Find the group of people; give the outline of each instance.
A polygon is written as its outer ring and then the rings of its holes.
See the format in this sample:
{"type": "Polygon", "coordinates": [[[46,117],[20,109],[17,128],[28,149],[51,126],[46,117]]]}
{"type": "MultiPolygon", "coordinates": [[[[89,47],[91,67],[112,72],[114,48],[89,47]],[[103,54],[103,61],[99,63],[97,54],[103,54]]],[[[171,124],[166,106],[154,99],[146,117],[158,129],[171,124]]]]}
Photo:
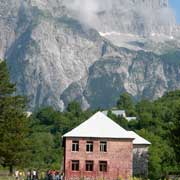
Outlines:
{"type": "MultiPolygon", "coordinates": [[[[36,170],[31,170],[33,171],[28,170],[30,171],[27,171],[26,177],[28,177],[25,179],[30,180],[38,180],[39,178],[38,179],[38,174],[36,170]]],[[[21,172],[17,170],[16,172],[15,170],[15,179],[18,180],[23,179],[21,178],[25,176],[25,173],[23,172],[21,172]]]]}
{"type": "Polygon", "coordinates": [[[33,171],[28,171],[27,174],[27,180],[38,180],[39,178],[38,179],[38,174],[36,170],[31,170],[33,171]]]}
{"type": "Polygon", "coordinates": [[[63,180],[64,175],[63,172],[55,170],[48,170],[47,173],[41,172],[40,174],[35,170],[30,170],[26,172],[20,171],[16,170],[18,171],[15,171],[15,179],[18,180],[38,180],[42,179],[49,180],[63,180]]]}
{"type": "Polygon", "coordinates": [[[55,171],[57,170],[50,170],[47,172],[46,179],[47,180],[63,180],[63,172],[55,171]]]}

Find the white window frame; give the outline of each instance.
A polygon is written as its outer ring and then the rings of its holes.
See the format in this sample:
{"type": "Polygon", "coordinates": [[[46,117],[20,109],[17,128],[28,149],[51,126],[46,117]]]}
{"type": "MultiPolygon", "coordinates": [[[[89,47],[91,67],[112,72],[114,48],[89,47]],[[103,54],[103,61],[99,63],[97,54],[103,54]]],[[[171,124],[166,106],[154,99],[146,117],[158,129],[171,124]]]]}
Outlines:
{"type": "Polygon", "coordinates": [[[79,160],[72,160],[71,163],[71,170],[74,171],[79,171],[80,165],[80,164],[79,160]],[[74,168],[73,169],[73,167],[74,167],[74,168]]]}
{"type": "Polygon", "coordinates": [[[93,152],[93,141],[87,141],[86,144],[86,152],[93,152]]]}
{"type": "Polygon", "coordinates": [[[79,150],[79,141],[77,140],[73,140],[72,143],[72,152],[78,152],[79,150]]]}
{"type": "Polygon", "coordinates": [[[107,142],[105,141],[100,141],[100,152],[107,152],[107,142]]]}

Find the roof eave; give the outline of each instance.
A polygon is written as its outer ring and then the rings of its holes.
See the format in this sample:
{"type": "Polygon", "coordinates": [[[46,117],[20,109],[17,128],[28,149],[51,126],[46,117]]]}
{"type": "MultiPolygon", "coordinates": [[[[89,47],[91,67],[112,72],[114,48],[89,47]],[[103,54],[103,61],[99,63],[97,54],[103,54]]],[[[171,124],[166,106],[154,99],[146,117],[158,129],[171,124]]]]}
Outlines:
{"type": "Polygon", "coordinates": [[[62,136],[62,138],[91,138],[104,139],[102,138],[107,139],[129,139],[133,140],[136,138],[128,137],[103,137],[89,136],[62,136]]]}
{"type": "Polygon", "coordinates": [[[152,144],[150,143],[146,143],[148,144],[144,143],[133,143],[133,145],[139,145],[150,146],[152,144]]]}

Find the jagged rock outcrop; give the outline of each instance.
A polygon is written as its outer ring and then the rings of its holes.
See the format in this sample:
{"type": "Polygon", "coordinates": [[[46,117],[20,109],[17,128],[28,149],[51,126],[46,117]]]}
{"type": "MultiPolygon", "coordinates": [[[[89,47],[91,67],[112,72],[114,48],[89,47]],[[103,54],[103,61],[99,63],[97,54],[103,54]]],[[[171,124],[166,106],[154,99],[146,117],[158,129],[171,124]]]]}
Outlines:
{"type": "Polygon", "coordinates": [[[127,92],[131,94],[137,100],[143,98],[155,99],[162,96],[166,92],[170,90],[180,89],[180,51],[172,53],[161,55],[157,55],[153,53],[149,52],[149,53],[142,51],[137,52],[125,49],[118,49],[119,55],[108,57],[104,57],[97,61],[90,67],[89,71],[88,78],[85,88],[82,90],[80,84],[76,84],[74,83],[62,94],[62,98],[66,103],[70,101],[70,97],[75,100],[81,101],[82,103],[84,99],[88,102],[90,107],[98,108],[99,107],[105,108],[109,108],[115,105],[117,101],[119,96],[119,92],[127,92]]]}
{"type": "MultiPolygon", "coordinates": [[[[82,103],[83,108],[94,107],[109,107],[114,105],[120,93],[126,91],[132,94],[136,100],[143,97],[152,98],[156,98],[163,95],[166,91],[180,88],[179,76],[180,70],[179,64],[180,58],[178,47],[178,40],[171,39],[174,48],[169,47],[169,40],[165,45],[164,40],[160,42],[161,46],[153,40],[146,42],[138,40],[143,36],[151,33],[152,29],[143,22],[138,19],[139,15],[135,16],[136,6],[133,6],[132,15],[129,11],[123,13],[120,6],[121,0],[114,2],[106,12],[103,11],[105,7],[99,8],[94,0],[91,1],[93,6],[89,13],[89,18],[86,23],[81,16],[88,17],[83,12],[80,17],[77,13],[78,5],[73,9],[68,4],[68,0],[7,0],[1,0],[0,5],[0,58],[6,59],[9,67],[12,81],[17,84],[17,93],[28,96],[29,102],[29,109],[33,109],[44,106],[52,106],[57,109],[62,109],[71,101],[75,99],[82,103]],[[120,33],[134,33],[138,38],[130,43],[138,49],[134,50],[130,49],[125,44],[123,48],[118,47],[121,39],[116,42],[107,40],[107,36],[103,36],[97,31],[107,31],[117,31],[120,33]],[[121,17],[133,17],[133,24],[125,21],[121,17]],[[93,24],[90,23],[94,20],[93,24]]],[[[151,5],[146,4],[142,6],[157,12],[167,8],[167,1],[163,1],[159,3],[152,1],[151,5]]],[[[152,22],[153,26],[157,32],[164,33],[165,36],[169,36],[169,29],[167,29],[166,23],[159,26],[157,22],[152,22]],[[153,23],[156,23],[156,27],[153,23]]],[[[129,0],[128,4],[134,5],[143,3],[139,0],[135,1],[129,0]]],[[[103,0],[104,4],[111,2],[108,0],[103,0]]],[[[169,27],[174,27],[174,22],[172,21],[169,27]]],[[[178,38],[179,32],[176,26],[176,32],[178,38]]],[[[73,0],[73,2],[77,1],[81,2],[81,0],[73,0]]],[[[85,4],[90,0],[84,0],[85,4]]],[[[97,0],[98,3],[103,1],[97,0]]]]}

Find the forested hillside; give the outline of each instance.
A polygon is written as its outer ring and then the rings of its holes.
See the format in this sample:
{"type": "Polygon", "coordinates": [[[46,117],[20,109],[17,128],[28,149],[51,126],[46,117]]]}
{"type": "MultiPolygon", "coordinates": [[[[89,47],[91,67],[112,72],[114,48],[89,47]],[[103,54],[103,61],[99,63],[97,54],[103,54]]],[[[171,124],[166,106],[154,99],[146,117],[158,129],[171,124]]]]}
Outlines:
{"type": "MultiPolygon", "coordinates": [[[[95,111],[89,110],[83,111],[78,103],[74,102],[70,103],[65,112],[60,112],[50,107],[45,107],[36,111],[28,118],[25,113],[25,97],[14,96],[15,86],[10,83],[6,66],[4,62],[0,64],[0,135],[1,139],[0,144],[0,164],[4,167],[10,167],[11,171],[13,167],[24,168],[34,168],[46,170],[50,168],[55,169],[59,169],[62,164],[63,151],[62,144],[62,135],[90,117],[95,111]]],[[[121,94],[117,103],[117,109],[125,109],[128,115],[133,115],[137,116],[137,119],[129,122],[123,118],[114,116],[109,110],[108,116],[122,126],[127,129],[135,131],[139,134],[144,137],[152,143],[149,150],[149,177],[153,180],[166,177],[169,174],[178,174],[180,170],[180,91],[176,91],[167,93],[156,101],[142,100],[136,103],[132,101],[130,94],[121,94]]]]}

